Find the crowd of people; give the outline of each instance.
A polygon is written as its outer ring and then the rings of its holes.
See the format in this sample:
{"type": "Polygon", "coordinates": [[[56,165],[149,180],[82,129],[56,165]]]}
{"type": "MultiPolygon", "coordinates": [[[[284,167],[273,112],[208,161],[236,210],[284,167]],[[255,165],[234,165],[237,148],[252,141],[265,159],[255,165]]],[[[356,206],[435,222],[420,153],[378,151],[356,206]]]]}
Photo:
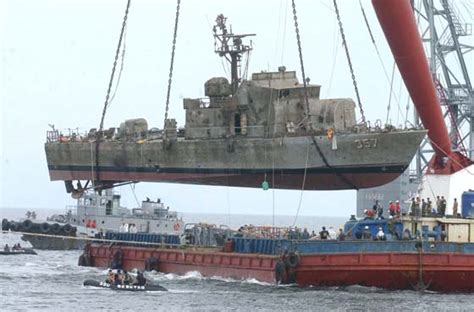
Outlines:
{"type": "MultiPolygon", "coordinates": [[[[447,201],[444,196],[437,196],[435,204],[428,196],[428,198],[412,197],[408,211],[402,213],[402,208],[399,200],[391,201],[388,202],[388,213],[390,218],[399,218],[402,214],[412,216],[419,217],[423,216],[442,217],[446,216],[447,201]]],[[[379,200],[376,199],[372,209],[364,209],[364,219],[384,219],[384,208],[379,200]]],[[[452,207],[452,217],[459,217],[459,203],[455,197],[452,207]]]]}
{"type": "MultiPolygon", "coordinates": [[[[384,208],[382,204],[381,204],[379,200],[376,200],[372,208],[373,209],[365,209],[364,212],[364,218],[367,219],[384,219],[384,208]]],[[[396,218],[400,217],[401,213],[401,206],[399,200],[395,200],[397,201],[389,201],[388,206],[388,211],[391,218],[396,218]]]]}
{"type": "MultiPolygon", "coordinates": [[[[412,216],[420,217],[421,216],[435,216],[442,217],[446,216],[447,202],[444,196],[437,196],[435,204],[433,203],[429,197],[425,199],[420,197],[412,198],[411,201],[409,213],[412,216]]],[[[458,213],[459,204],[456,197],[454,199],[452,209],[452,217],[459,217],[459,211],[458,213]]]]}
{"type": "Polygon", "coordinates": [[[23,249],[20,244],[21,243],[16,243],[18,244],[14,244],[13,247],[9,248],[11,247],[7,244],[5,244],[4,249],[5,252],[16,251],[23,250],[23,249]]]}
{"type": "Polygon", "coordinates": [[[145,286],[147,282],[147,281],[142,272],[138,271],[137,274],[136,278],[135,278],[126,271],[124,269],[123,273],[120,269],[115,273],[110,269],[107,276],[106,283],[113,285],[130,285],[145,286]]]}

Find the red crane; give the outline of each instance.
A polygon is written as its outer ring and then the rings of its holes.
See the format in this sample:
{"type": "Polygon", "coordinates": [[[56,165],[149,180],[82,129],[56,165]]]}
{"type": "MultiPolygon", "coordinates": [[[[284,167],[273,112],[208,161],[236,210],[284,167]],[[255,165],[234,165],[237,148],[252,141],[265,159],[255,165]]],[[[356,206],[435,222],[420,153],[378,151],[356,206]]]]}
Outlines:
{"type": "Polygon", "coordinates": [[[386,37],[398,68],[413,102],[424,126],[428,131],[428,136],[435,153],[429,163],[427,173],[442,174],[451,174],[473,164],[471,160],[460,152],[452,151],[451,144],[434,83],[423,47],[410,0],[371,0],[377,16],[386,37]]]}

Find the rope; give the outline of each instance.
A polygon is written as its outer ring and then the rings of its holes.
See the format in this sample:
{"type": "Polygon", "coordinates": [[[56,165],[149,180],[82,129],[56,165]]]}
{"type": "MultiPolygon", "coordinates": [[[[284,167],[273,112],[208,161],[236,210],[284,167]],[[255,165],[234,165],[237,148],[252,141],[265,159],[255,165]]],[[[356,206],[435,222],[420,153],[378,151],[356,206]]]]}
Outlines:
{"type": "Polygon", "coordinates": [[[297,210],[293,224],[293,228],[294,227],[297,221],[301,207],[302,203],[305,186],[306,179],[307,175],[307,171],[309,156],[309,151],[310,143],[308,143],[307,147],[306,156],[306,160],[305,165],[303,178],[302,187],[300,194],[299,202],[297,210]]]}
{"type": "Polygon", "coordinates": [[[338,22],[342,40],[343,41],[343,45],[345,49],[347,59],[351,74],[351,77],[353,82],[354,88],[356,95],[360,112],[361,114],[362,121],[364,124],[366,120],[360,97],[354,72],[349,52],[348,45],[346,41],[346,40],[342,23],[336,0],[333,0],[335,10],[337,17],[338,22]]]}
{"type": "MultiPolygon", "coordinates": [[[[275,226],[275,156],[273,152],[272,154],[272,179],[271,183],[272,191],[272,225],[275,226]]],[[[269,80],[268,83],[268,87],[270,91],[270,96],[267,113],[267,121],[270,120],[271,109],[273,101],[273,96],[274,90],[272,89],[271,80],[269,80]]],[[[265,165],[267,162],[267,145],[265,142],[264,147],[264,159],[265,165]]],[[[270,147],[273,151],[273,143],[275,131],[271,131],[272,135],[271,134],[270,147]]],[[[264,175],[264,181],[267,181],[267,172],[265,172],[264,175]]],[[[280,102],[280,97],[277,98],[278,106],[280,102]]],[[[266,125],[268,126],[267,131],[270,131],[270,125],[266,125]]]]}
{"type": "Polygon", "coordinates": [[[137,204],[137,206],[140,206],[140,203],[136,195],[135,190],[135,185],[133,184],[129,184],[131,190],[135,200],[137,204]]]}
{"type": "Polygon", "coordinates": [[[178,26],[179,18],[180,4],[180,0],[177,0],[176,14],[175,21],[173,39],[172,44],[172,48],[170,66],[168,83],[166,100],[164,124],[165,124],[167,119],[168,119],[169,103],[171,89],[173,70],[175,54],[176,44],[178,26]]]}
{"type": "Polygon", "coordinates": [[[333,61],[331,71],[329,82],[327,90],[327,96],[329,97],[331,93],[333,80],[336,66],[337,57],[339,49],[339,44],[337,44],[337,42],[339,39],[339,32],[336,32],[336,29],[334,29],[334,34],[333,38],[334,42],[333,53],[332,52],[333,57],[333,61]]]}
{"type": "Polygon", "coordinates": [[[391,107],[391,103],[393,87],[393,83],[395,70],[395,63],[394,61],[392,69],[392,73],[391,77],[390,86],[389,99],[387,108],[386,123],[387,124],[388,124],[390,111],[391,107]]]}
{"type": "Polygon", "coordinates": [[[288,9],[287,11],[288,4],[288,0],[286,0],[286,6],[284,18],[284,23],[282,41],[280,65],[284,63],[284,53],[285,51],[284,46],[286,41],[287,19],[287,15],[288,9]]]}
{"type": "MultiPolygon", "coordinates": [[[[307,83],[304,69],[304,65],[302,51],[301,41],[298,24],[296,7],[295,0],[292,0],[294,23],[297,41],[298,50],[301,69],[303,82],[303,91],[307,126],[307,130],[310,134],[311,139],[316,149],[318,154],[327,168],[332,168],[326,158],[318,144],[314,136],[314,130],[311,123],[309,103],[307,91],[307,83]]],[[[353,189],[358,189],[345,177],[339,173],[334,171],[335,174],[345,183],[353,189]]]]}
{"type": "Polygon", "coordinates": [[[102,131],[107,108],[109,104],[109,100],[113,82],[117,64],[119,56],[123,38],[124,38],[125,31],[131,0],[128,0],[123,21],[120,35],[116,51],[112,70],[109,82],[105,100],[102,114],[97,138],[95,151],[96,157],[95,161],[96,171],[96,180],[99,185],[99,175],[99,146],[103,135],[102,131]]]}
{"type": "Polygon", "coordinates": [[[113,94],[112,95],[110,98],[108,106],[110,107],[112,102],[114,99],[116,95],[121,79],[122,74],[124,67],[124,63],[126,47],[126,34],[127,28],[125,28],[123,43],[123,46],[121,56],[121,64],[118,76],[113,94]]]}
{"type": "MultiPolygon", "coordinates": [[[[359,0],[360,8],[368,31],[371,39],[371,41],[374,47],[380,63],[382,67],[385,77],[390,85],[390,97],[393,96],[398,106],[398,113],[402,115],[403,117],[403,114],[400,107],[400,103],[399,99],[394,92],[392,86],[393,86],[394,72],[394,67],[392,71],[391,79],[390,80],[388,72],[385,66],[381,55],[377,45],[374,37],[363,6],[361,0],[359,0]]],[[[387,112],[387,124],[388,122],[388,118],[389,112],[387,112]]],[[[393,66],[395,67],[395,61],[393,66]]]]}

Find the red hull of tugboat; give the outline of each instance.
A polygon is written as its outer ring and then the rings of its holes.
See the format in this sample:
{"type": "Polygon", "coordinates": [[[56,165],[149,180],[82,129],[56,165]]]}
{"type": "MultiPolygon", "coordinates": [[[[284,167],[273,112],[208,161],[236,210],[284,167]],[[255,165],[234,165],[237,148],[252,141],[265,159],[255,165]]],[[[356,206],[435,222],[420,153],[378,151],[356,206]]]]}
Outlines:
{"type": "MultiPolygon", "coordinates": [[[[302,254],[296,267],[287,269],[284,278],[288,278],[290,274],[294,277],[296,284],[303,286],[339,286],[358,285],[391,289],[410,289],[425,288],[432,291],[449,292],[474,292],[474,254],[442,253],[425,253],[421,255],[417,253],[390,253],[344,253],[322,254],[302,254]]],[[[105,268],[110,267],[111,262],[118,250],[122,252],[122,265],[125,270],[130,270],[134,268],[145,269],[147,259],[154,258],[158,260],[158,270],[164,273],[173,273],[182,274],[192,271],[198,271],[204,276],[210,277],[215,276],[238,279],[247,279],[251,278],[264,282],[275,283],[277,276],[276,270],[277,264],[281,261],[280,256],[223,252],[210,249],[185,250],[133,247],[126,246],[109,248],[109,245],[92,244],[86,252],[89,256],[90,265],[105,268]]]]}

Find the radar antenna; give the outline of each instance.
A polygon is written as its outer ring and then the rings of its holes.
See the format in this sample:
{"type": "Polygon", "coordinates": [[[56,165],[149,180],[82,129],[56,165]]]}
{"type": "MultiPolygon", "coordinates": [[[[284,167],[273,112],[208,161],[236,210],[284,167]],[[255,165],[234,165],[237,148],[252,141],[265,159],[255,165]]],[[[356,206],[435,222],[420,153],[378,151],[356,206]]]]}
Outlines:
{"type": "Polygon", "coordinates": [[[231,65],[231,84],[234,93],[236,91],[241,81],[240,75],[241,61],[242,55],[252,50],[252,45],[243,45],[242,38],[251,36],[255,36],[255,34],[233,34],[230,27],[230,33],[227,29],[226,24],[227,19],[222,13],[216,17],[216,23],[213,28],[215,43],[215,51],[219,56],[224,57],[231,65]]]}

